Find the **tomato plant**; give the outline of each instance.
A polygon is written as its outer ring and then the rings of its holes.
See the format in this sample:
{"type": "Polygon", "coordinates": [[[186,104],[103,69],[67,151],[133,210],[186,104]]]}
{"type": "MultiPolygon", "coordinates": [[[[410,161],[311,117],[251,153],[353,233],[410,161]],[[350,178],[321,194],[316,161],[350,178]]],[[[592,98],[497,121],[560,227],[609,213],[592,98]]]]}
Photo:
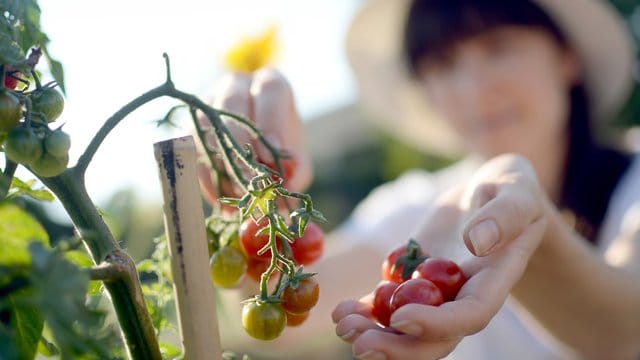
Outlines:
{"type": "Polygon", "coordinates": [[[43,144],[31,128],[17,127],[10,130],[4,144],[5,155],[11,160],[18,163],[27,164],[32,164],[40,159],[43,153],[43,144]]]}
{"type": "Polygon", "coordinates": [[[269,243],[269,234],[260,233],[267,225],[263,223],[257,224],[253,219],[249,218],[244,221],[240,227],[239,234],[240,243],[247,256],[250,258],[262,261],[269,261],[271,257],[271,250],[269,249],[259,254],[257,253],[269,243]]]}
{"type": "Polygon", "coordinates": [[[310,312],[305,312],[301,314],[298,314],[286,313],[286,316],[287,320],[286,325],[289,327],[295,327],[299,326],[305,322],[308,318],[310,314],[310,312]]]}
{"type": "Polygon", "coordinates": [[[444,258],[432,257],[427,259],[417,266],[411,278],[421,278],[429,280],[435,284],[441,291],[443,296],[444,301],[449,301],[454,299],[462,286],[464,285],[466,278],[462,270],[454,261],[444,258]]]}
{"type": "Polygon", "coordinates": [[[274,302],[264,302],[252,300],[244,304],[242,311],[242,323],[244,328],[250,336],[260,340],[272,340],[278,337],[282,332],[286,325],[286,314],[280,303],[274,302]]]}
{"type": "Polygon", "coordinates": [[[48,87],[35,92],[31,95],[32,111],[43,114],[47,122],[54,122],[62,114],[64,107],[64,99],[61,93],[56,89],[52,87],[48,87]]]}
{"type": "Polygon", "coordinates": [[[22,110],[19,98],[14,94],[6,89],[0,89],[0,132],[9,130],[18,125],[22,114],[22,110]]]}
{"type": "MultiPolygon", "coordinates": [[[[302,323],[319,295],[319,287],[313,274],[305,273],[294,257],[294,242],[298,243],[295,253],[305,264],[316,260],[321,253],[320,233],[314,222],[325,221],[309,195],[289,191],[284,185],[296,169],[296,163],[273,147],[250,121],[240,115],[212,107],[193,95],[179,90],[172,81],[169,57],[165,54],[165,81],[134,98],[105,121],[70,166],[71,136],[51,124],[61,118],[65,106],[62,64],[52,58],[46,47],[49,38],[40,31],[40,11],[36,0],[0,2],[2,25],[0,29],[0,70],[4,83],[0,90],[0,143],[5,160],[0,176],[0,350],[3,358],[33,359],[37,351],[59,355],[63,359],[104,358],[161,359],[163,354],[176,358],[180,353],[161,351],[159,333],[168,321],[162,310],[171,303],[172,281],[177,279],[168,267],[167,240],[158,240],[155,253],[137,265],[109,226],[89,195],[85,182],[86,171],[107,136],[130,114],[144,104],[163,98],[177,102],[157,124],[169,124],[175,112],[185,109],[193,123],[195,134],[201,144],[210,136],[220,148],[204,147],[201,161],[210,166],[212,182],[233,188],[235,198],[225,197],[218,187],[210,218],[205,224],[210,262],[202,271],[218,287],[235,287],[246,274],[259,282],[259,293],[246,300],[241,318],[248,335],[268,341],[279,336],[288,322],[292,326],[302,323]],[[59,200],[76,229],[73,239],[51,241],[37,221],[9,201],[20,195],[42,200],[59,200]],[[275,164],[271,170],[234,138],[227,126],[227,120],[243,126],[270,151],[275,164]],[[114,315],[108,330],[104,328],[106,315],[90,297],[103,295],[114,315]],[[15,176],[20,166],[31,172],[45,188],[37,188],[34,181],[22,181],[15,176]],[[49,63],[49,71],[43,71],[41,58],[49,63]],[[288,318],[283,307],[285,303],[293,311],[288,318]],[[286,203],[287,209],[277,209],[276,204],[286,203]],[[54,78],[45,84],[42,74],[54,78]]],[[[116,166],[114,176],[120,175],[116,166]]]]}
{"type": "Polygon", "coordinates": [[[282,295],[282,307],[287,313],[296,314],[306,313],[314,307],[318,301],[319,297],[320,289],[318,282],[314,277],[307,277],[298,281],[297,284],[292,284],[285,289],[282,295]]]}
{"type": "Polygon", "coordinates": [[[230,246],[224,246],[219,249],[211,256],[210,263],[211,273],[213,284],[219,287],[226,288],[232,288],[239,284],[247,269],[247,262],[243,253],[237,248],[230,246]]]}
{"type": "Polygon", "coordinates": [[[322,255],[324,247],[324,233],[318,225],[312,222],[307,225],[307,228],[303,236],[295,239],[295,241],[291,244],[291,248],[294,260],[301,265],[310,265],[319,259],[322,255]]]}

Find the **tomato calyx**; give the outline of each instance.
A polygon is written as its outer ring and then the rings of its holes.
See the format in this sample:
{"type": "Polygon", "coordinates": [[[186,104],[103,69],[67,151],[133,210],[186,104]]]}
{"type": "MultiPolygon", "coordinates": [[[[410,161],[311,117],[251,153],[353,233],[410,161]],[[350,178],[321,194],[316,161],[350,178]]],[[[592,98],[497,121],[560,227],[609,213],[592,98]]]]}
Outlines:
{"type": "Polygon", "coordinates": [[[404,249],[404,252],[391,264],[389,269],[391,274],[394,274],[400,271],[401,280],[404,281],[410,278],[417,266],[429,257],[421,251],[422,250],[419,244],[414,239],[410,239],[404,249]]]}

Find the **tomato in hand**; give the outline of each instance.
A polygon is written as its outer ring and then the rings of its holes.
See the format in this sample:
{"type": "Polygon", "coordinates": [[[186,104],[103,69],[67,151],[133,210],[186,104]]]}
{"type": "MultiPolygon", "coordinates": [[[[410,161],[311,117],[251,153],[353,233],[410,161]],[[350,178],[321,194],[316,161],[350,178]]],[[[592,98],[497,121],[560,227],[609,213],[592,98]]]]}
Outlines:
{"type": "Polygon", "coordinates": [[[22,109],[20,104],[20,100],[13,94],[9,91],[5,89],[0,89],[0,132],[7,131],[13,128],[18,124],[20,119],[22,115],[22,109]]]}
{"type": "Polygon", "coordinates": [[[324,233],[320,227],[313,222],[309,222],[302,237],[296,239],[291,245],[292,254],[296,263],[302,265],[308,265],[313,263],[321,257],[323,252],[324,238],[324,233]]]}
{"type": "Polygon", "coordinates": [[[54,88],[47,88],[41,91],[35,92],[31,95],[32,111],[43,114],[46,118],[46,122],[54,122],[60,115],[64,108],[64,99],[60,91],[54,88]]]}
{"type": "MultiPolygon", "coordinates": [[[[261,249],[269,242],[269,234],[256,235],[257,232],[265,226],[267,226],[267,221],[262,222],[260,226],[252,219],[248,217],[241,225],[239,229],[239,235],[240,243],[247,256],[250,258],[266,261],[270,261],[271,257],[271,250],[268,250],[258,256],[257,252],[261,249]]],[[[278,240],[276,246],[280,249],[279,241],[278,240]]]]}
{"type": "Polygon", "coordinates": [[[282,295],[282,307],[287,313],[300,314],[307,312],[317,304],[319,297],[320,288],[317,280],[313,277],[308,277],[298,281],[298,285],[295,289],[290,286],[285,289],[282,295]]]}
{"type": "Polygon", "coordinates": [[[428,257],[423,252],[419,244],[414,240],[410,240],[407,244],[396,248],[388,254],[382,265],[382,279],[400,283],[410,278],[416,266],[428,257]]]}
{"type": "Polygon", "coordinates": [[[244,304],[242,311],[242,323],[245,330],[251,337],[261,340],[272,340],[277,338],[282,332],[286,325],[286,314],[280,303],[270,302],[251,301],[244,304]]]}
{"type": "Polygon", "coordinates": [[[43,155],[43,146],[42,142],[33,131],[33,130],[22,127],[16,127],[10,130],[5,141],[4,146],[5,153],[8,158],[16,163],[31,164],[37,161],[43,155]]]}
{"type": "Polygon", "coordinates": [[[382,325],[389,326],[391,314],[392,312],[390,307],[392,294],[396,290],[400,283],[384,280],[378,284],[374,291],[372,314],[377,321],[382,325]]]}
{"type": "Polygon", "coordinates": [[[443,297],[439,288],[432,282],[425,279],[418,278],[416,279],[410,279],[399,285],[392,295],[390,302],[391,314],[399,308],[407,304],[412,303],[436,306],[443,304],[443,297]]]}
{"type": "Polygon", "coordinates": [[[306,321],[309,316],[310,312],[304,312],[306,313],[298,314],[286,313],[287,321],[287,326],[291,327],[295,327],[300,325],[306,321]]]}
{"type": "Polygon", "coordinates": [[[432,257],[427,259],[418,266],[412,275],[412,278],[421,278],[429,280],[435,284],[441,291],[443,296],[444,301],[449,301],[454,300],[461,287],[465,284],[466,278],[462,270],[456,263],[449,259],[432,257]]]}
{"type": "Polygon", "coordinates": [[[223,246],[216,251],[210,258],[210,268],[213,284],[222,288],[232,288],[239,284],[247,269],[247,262],[243,253],[237,248],[230,246],[223,246]]]}

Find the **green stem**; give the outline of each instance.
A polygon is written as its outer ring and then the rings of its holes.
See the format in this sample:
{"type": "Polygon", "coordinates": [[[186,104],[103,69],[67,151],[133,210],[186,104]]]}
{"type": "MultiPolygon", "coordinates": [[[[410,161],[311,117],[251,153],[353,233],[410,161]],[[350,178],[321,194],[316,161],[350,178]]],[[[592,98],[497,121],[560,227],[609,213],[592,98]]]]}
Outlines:
{"type": "Polygon", "coordinates": [[[112,279],[103,281],[109,293],[125,339],[131,358],[136,359],[161,359],[161,355],[153,326],[144,299],[135,264],[131,258],[125,252],[121,250],[105,222],[88,195],[81,175],[73,167],[56,177],[40,179],[58,198],[71,218],[80,235],[90,252],[95,264],[107,263],[115,274],[112,279]]]}
{"type": "Polygon", "coordinates": [[[5,163],[6,165],[4,171],[0,176],[0,200],[4,200],[7,195],[11,185],[15,172],[17,168],[17,163],[10,161],[5,155],[5,163]]]}

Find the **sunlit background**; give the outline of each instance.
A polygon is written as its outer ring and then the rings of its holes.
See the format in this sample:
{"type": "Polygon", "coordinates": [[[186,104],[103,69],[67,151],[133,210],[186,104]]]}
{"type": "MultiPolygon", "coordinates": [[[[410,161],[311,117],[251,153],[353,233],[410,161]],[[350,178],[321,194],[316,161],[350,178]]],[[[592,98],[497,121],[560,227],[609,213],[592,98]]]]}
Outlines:
{"type": "MultiPolygon", "coordinates": [[[[174,1],[164,0],[130,0],[96,1],[74,0],[40,0],[42,28],[51,37],[50,52],[64,64],[67,91],[65,111],[59,122],[66,123],[64,129],[72,136],[71,163],[77,158],[104,120],[126,103],[164,80],[164,64],[162,53],[167,51],[171,60],[173,79],[179,89],[206,98],[223,70],[223,54],[242,37],[254,35],[274,24],[277,28],[280,49],[276,64],[290,81],[297,96],[298,105],[304,119],[310,119],[332,108],[351,102],[354,96],[354,88],[343,52],[343,40],[349,21],[359,1],[354,0],[299,1],[295,0],[245,0],[223,1],[191,0],[174,1]]],[[[159,100],[145,106],[133,114],[109,135],[89,168],[86,181],[89,192],[97,203],[105,202],[116,190],[132,187],[141,198],[159,199],[160,193],[152,146],[154,142],[187,133],[189,124],[184,120],[182,129],[156,129],[152,122],[161,118],[175,102],[159,100]]],[[[29,178],[28,173],[24,172],[18,176],[29,178]]]]}

